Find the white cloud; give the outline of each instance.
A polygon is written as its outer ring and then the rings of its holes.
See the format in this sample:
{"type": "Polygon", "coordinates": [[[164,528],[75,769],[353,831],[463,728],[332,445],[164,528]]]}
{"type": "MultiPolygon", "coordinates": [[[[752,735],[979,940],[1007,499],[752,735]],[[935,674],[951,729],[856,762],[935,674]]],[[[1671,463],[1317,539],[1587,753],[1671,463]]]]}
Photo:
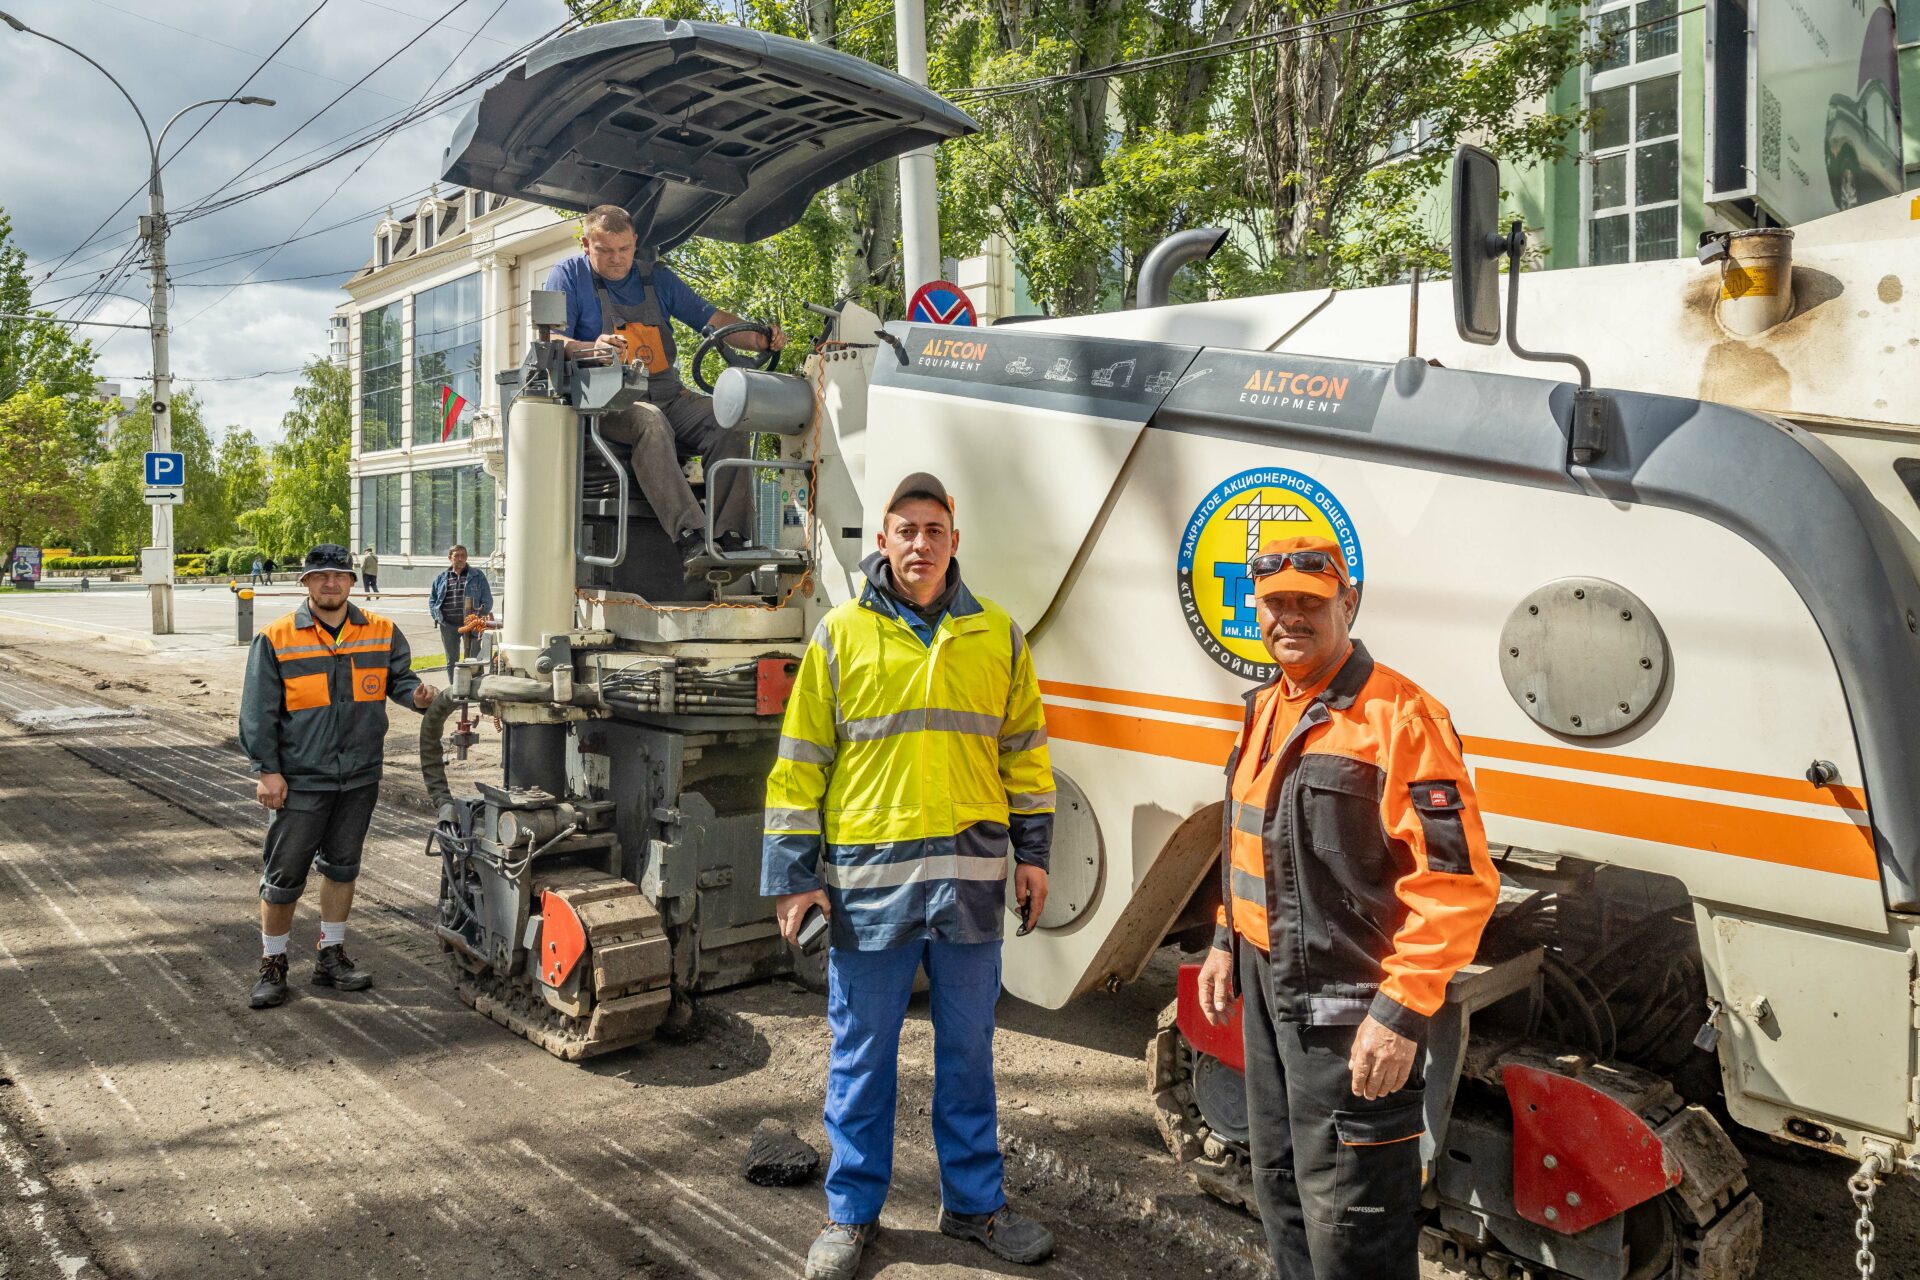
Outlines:
{"type": "MultiPolygon", "coordinates": [[[[275,439],[298,375],[242,376],[293,368],[325,350],[328,316],[343,298],[337,284],[367,258],[379,209],[405,206],[437,176],[443,149],[462,113],[455,111],[396,135],[373,155],[363,151],[230,210],[194,219],[186,212],[437,18],[439,25],[230,188],[243,191],[286,171],[293,158],[417,100],[484,20],[488,24],[438,84],[444,89],[567,18],[560,0],[511,0],[489,21],[495,0],[328,0],[320,13],[245,90],[278,100],[277,108],[228,107],[163,174],[173,232],[167,252],[173,281],[171,361],[177,381],[193,382],[214,428],[234,424],[275,439]],[[245,279],[250,271],[263,280],[337,272],[339,277],[223,289],[198,286],[245,279]],[[345,220],[349,225],[220,264],[220,256],[276,245],[305,222],[308,233],[345,220]]],[[[128,105],[93,67],[42,39],[0,30],[0,201],[38,279],[131,192],[141,193],[111,220],[101,238],[35,291],[42,301],[73,295],[113,265],[145,206],[146,146],[128,105]]],[[[85,51],[122,81],[155,129],[187,102],[229,95],[319,0],[0,0],[20,21],[85,51]]],[[[135,394],[149,369],[149,338],[140,330],[85,329],[102,355],[99,368],[135,394]]],[[[91,319],[144,324],[144,303],[109,298],[91,319]]],[[[169,153],[212,111],[208,107],[182,120],[166,138],[169,153]]],[[[144,266],[121,282],[116,292],[145,301],[149,287],[144,266]]]]}

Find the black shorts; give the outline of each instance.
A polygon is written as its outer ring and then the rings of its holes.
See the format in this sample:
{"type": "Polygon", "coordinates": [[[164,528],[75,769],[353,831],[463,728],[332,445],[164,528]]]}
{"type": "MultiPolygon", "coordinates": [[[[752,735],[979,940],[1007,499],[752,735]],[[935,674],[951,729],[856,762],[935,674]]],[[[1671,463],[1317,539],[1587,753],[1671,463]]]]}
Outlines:
{"type": "Polygon", "coordinates": [[[264,842],[260,898],[272,904],[289,904],[300,898],[310,869],[317,869],[326,879],[346,883],[358,877],[364,842],[379,790],[377,783],[343,791],[288,790],[284,806],[273,813],[264,842]]]}

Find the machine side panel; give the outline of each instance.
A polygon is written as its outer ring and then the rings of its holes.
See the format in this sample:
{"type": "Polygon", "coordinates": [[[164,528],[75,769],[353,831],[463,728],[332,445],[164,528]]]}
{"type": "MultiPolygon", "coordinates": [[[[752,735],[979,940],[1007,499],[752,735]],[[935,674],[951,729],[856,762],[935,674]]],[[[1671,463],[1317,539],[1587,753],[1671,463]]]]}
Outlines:
{"type": "MultiPolygon", "coordinates": [[[[1612,442],[1600,465],[1571,479],[1564,468],[1571,385],[1460,373],[1405,360],[1393,368],[1390,388],[1366,429],[1285,416],[1223,396],[1218,382],[1196,382],[1171,394],[1153,426],[1283,449],[1297,448],[1546,490],[1591,491],[1621,505],[1687,512],[1767,558],[1797,597],[1793,612],[1811,615],[1826,643],[1812,664],[1838,673],[1863,767],[1840,780],[1867,788],[1887,901],[1897,910],[1920,906],[1920,795],[1907,785],[1906,770],[1920,752],[1920,589],[1884,509],[1845,462],[1808,431],[1715,404],[1610,391],[1612,442]]],[[[1208,351],[1198,361],[1258,372],[1263,365],[1298,370],[1309,357],[1208,351]]],[[[1654,552],[1664,561],[1701,562],[1704,552],[1689,535],[1654,552]]],[[[1324,375],[1380,368],[1353,362],[1312,361],[1324,375]]]]}
{"type": "Polygon", "coordinates": [[[1812,1118],[1904,1139],[1914,1133],[1908,1093],[1915,1065],[1912,984],[1914,957],[1904,932],[1891,941],[1842,936],[1703,905],[1695,908],[1711,997],[1722,1004],[1720,1060],[1728,1107],[1740,1123],[1764,1132],[1783,1132],[1789,1118],[1812,1118]]]}
{"type": "Polygon", "coordinates": [[[1051,605],[1148,420],[1186,373],[1197,348],[1024,333],[1018,329],[893,325],[888,329],[902,341],[907,363],[883,353],[876,362],[867,423],[866,528],[878,529],[884,499],[901,475],[924,468],[947,479],[956,499],[956,524],[962,534],[961,559],[970,587],[1007,609],[1023,628],[1033,629],[1051,605]]]}
{"type": "MultiPolygon", "coordinates": [[[[1306,447],[1298,440],[1152,430],[1082,575],[1034,646],[1056,761],[1082,781],[1100,823],[1108,859],[1099,899],[1072,931],[1009,939],[1008,988],[1024,998],[1054,1005],[1124,966],[1099,953],[1177,826],[1223,794],[1222,765],[1238,728],[1248,679],[1234,674],[1196,635],[1175,568],[1193,515],[1236,477],[1287,472],[1337,500],[1364,553],[1366,587],[1356,629],[1376,659],[1416,679],[1449,707],[1466,748],[1493,841],[1673,875],[1697,898],[1881,933],[1887,924],[1871,838],[1852,793],[1818,789],[1800,775],[1814,757],[1832,761],[1849,787],[1862,778],[1847,701],[1825,638],[1802,598],[1767,555],[1732,531],[1693,514],[1481,475],[1454,474],[1306,447]],[[1502,623],[1536,586],[1573,574],[1605,578],[1638,594],[1660,625],[1671,655],[1671,675],[1650,713],[1628,730],[1603,739],[1564,739],[1541,728],[1516,705],[1500,674],[1502,623]]],[[[1272,507],[1292,489],[1243,489],[1272,507]]],[[[1195,571],[1194,590],[1217,597],[1222,585],[1195,571]]],[[[1476,414],[1502,412],[1481,398],[1476,414]]]]}

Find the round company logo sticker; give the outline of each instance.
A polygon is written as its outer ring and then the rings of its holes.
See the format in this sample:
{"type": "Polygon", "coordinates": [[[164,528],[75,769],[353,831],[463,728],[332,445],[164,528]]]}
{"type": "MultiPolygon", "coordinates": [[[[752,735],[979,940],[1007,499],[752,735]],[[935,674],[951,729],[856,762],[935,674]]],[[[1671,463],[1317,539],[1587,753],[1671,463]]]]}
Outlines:
{"type": "Polygon", "coordinates": [[[360,686],[363,693],[369,695],[376,695],[381,691],[383,673],[377,672],[371,672],[362,677],[360,686]]]}
{"type": "Polygon", "coordinates": [[[1276,669],[1260,637],[1247,562],[1265,540],[1295,536],[1321,536],[1335,541],[1341,547],[1351,580],[1357,585],[1365,578],[1361,546],[1351,520],[1337,498],[1314,478],[1285,468],[1265,467],[1241,472],[1215,487],[1201,500],[1183,530],[1178,559],[1178,588],[1183,614],[1194,637],[1216,662],[1238,675],[1262,682],[1272,678],[1276,669]]]}

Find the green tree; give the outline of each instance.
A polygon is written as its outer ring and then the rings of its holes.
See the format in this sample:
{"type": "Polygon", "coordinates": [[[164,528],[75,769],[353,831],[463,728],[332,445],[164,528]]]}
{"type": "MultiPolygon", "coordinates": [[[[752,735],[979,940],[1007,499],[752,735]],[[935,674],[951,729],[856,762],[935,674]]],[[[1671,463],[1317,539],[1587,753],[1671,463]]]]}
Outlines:
{"type": "MultiPolygon", "coordinates": [[[[93,465],[94,500],[82,529],[82,540],[94,554],[129,554],[150,543],[151,513],[144,500],[144,456],[152,444],[152,395],[147,390],[118,418],[100,461],[93,465]]],[[[171,404],[172,449],[185,455],[186,480],[183,503],[175,509],[174,540],[176,548],[198,550],[212,548],[232,532],[232,513],[225,505],[213,445],[199,397],[190,387],[176,387],[171,404]]]]}
{"type": "Polygon", "coordinates": [[[349,537],[350,503],[351,371],[317,357],[306,365],[291,408],[283,417],[284,439],[270,451],[265,501],[238,516],[238,524],[276,559],[299,553],[318,542],[346,543],[349,537]]]}
{"type": "Polygon", "coordinates": [[[59,403],[60,415],[51,427],[72,437],[87,460],[98,455],[98,433],[106,412],[93,395],[95,354],[89,343],[75,339],[69,327],[54,320],[52,312],[33,308],[31,283],[25,268],[26,253],[11,241],[11,219],[0,209],[0,317],[32,315],[35,319],[0,319],[0,401],[6,401],[36,385],[59,403]]]}
{"type": "Polygon", "coordinates": [[[0,459],[4,459],[4,483],[0,483],[0,537],[5,537],[9,565],[18,546],[43,544],[50,536],[69,534],[79,523],[87,501],[87,477],[79,444],[65,428],[67,411],[60,399],[35,386],[0,401],[0,459]]]}
{"type": "Polygon", "coordinates": [[[1456,143],[1471,138],[1511,163],[1529,165],[1559,158],[1582,118],[1580,111],[1558,114],[1534,108],[1586,55],[1579,5],[1565,0],[1482,0],[1426,4],[1384,18],[1359,19],[1348,2],[1325,8],[1292,0],[1251,0],[1254,26],[1319,24],[1247,55],[1230,114],[1247,122],[1244,153],[1254,216],[1262,227],[1268,277],[1279,287],[1360,286],[1396,278],[1416,263],[1445,269],[1444,233],[1418,214],[1439,184],[1456,143]]]}
{"type": "Polygon", "coordinates": [[[210,536],[209,548],[232,543],[241,531],[239,517],[247,512],[264,505],[268,497],[268,455],[251,433],[236,426],[229,426],[220,440],[214,463],[220,518],[217,532],[210,536]]]}

